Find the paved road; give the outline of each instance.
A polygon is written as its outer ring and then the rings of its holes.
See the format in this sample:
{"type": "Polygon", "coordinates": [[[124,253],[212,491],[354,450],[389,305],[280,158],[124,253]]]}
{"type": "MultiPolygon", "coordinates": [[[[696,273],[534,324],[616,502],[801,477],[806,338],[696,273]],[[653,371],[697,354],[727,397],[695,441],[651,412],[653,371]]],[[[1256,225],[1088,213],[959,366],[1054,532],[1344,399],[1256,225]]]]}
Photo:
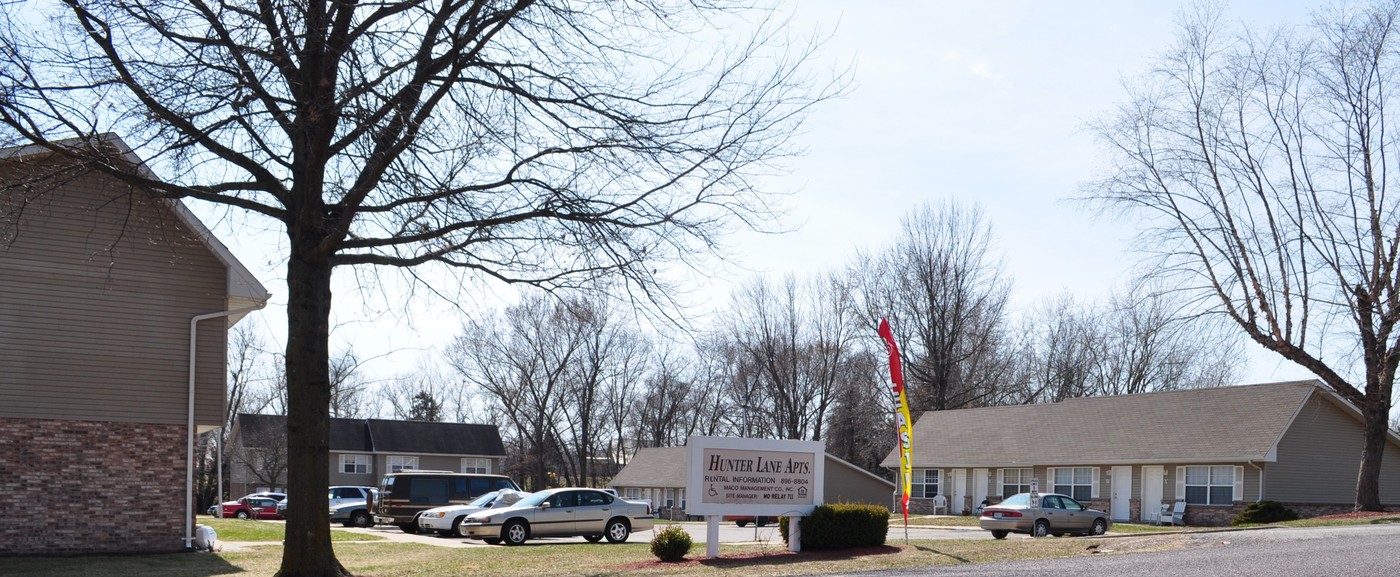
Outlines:
{"type": "MultiPolygon", "coordinates": [[[[1038,577],[1077,577],[1085,575],[1113,575],[1117,577],[1159,577],[1164,574],[1179,577],[1332,577],[1387,576],[1400,574],[1400,524],[1325,528],[1294,528],[1198,534],[1188,537],[1188,548],[1173,551],[1069,558],[1009,563],[997,563],[866,573],[861,575],[901,577],[916,575],[988,577],[1010,575],[1034,575],[1038,577]]],[[[1111,540],[1103,546],[1111,548],[1111,540]]]]}

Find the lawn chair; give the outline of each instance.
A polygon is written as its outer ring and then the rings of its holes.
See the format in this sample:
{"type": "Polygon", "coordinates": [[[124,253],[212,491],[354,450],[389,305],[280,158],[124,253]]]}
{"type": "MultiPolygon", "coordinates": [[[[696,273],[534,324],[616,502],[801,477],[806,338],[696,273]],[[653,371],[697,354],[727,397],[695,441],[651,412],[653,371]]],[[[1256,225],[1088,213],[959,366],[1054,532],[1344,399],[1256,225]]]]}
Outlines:
{"type": "Polygon", "coordinates": [[[1170,524],[1176,526],[1184,526],[1185,502],[1178,500],[1172,505],[1163,504],[1159,514],[1158,525],[1170,524]]]}

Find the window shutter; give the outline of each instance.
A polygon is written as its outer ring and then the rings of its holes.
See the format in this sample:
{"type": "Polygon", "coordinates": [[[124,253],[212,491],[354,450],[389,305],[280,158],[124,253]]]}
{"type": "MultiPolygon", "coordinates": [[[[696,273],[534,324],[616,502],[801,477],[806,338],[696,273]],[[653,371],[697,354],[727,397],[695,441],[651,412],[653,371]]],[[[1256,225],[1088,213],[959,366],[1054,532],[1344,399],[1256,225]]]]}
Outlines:
{"type": "Polygon", "coordinates": [[[1185,487],[1186,467],[1182,466],[1178,466],[1176,469],[1176,477],[1175,481],[1176,485],[1175,500],[1185,501],[1185,487]]]}
{"type": "Polygon", "coordinates": [[[1095,466],[1092,470],[1092,481],[1091,498],[1096,499],[1100,497],[1100,468],[1095,466]]]}
{"type": "Polygon", "coordinates": [[[996,480],[996,487],[995,494],[1000,496],[1004,490],[1004,473],[1005,469],[997,469],[996,480]]]}
{"type": "Polygon", "coordinates": [[[1055,491],[1055,482],[1056,478],[1055,475],[1056,467],[1047,467],[1046,472],[1046,481],[1040,485],[1040,493],[1050,493],[1055,491]]]}
{"type": "Polygon", "coordinates": [[[1234,476],[1233,501],[1242,501],[1245,499],[1244,492],[1244,470],[1243,466],[1234,466],[1234,476]]]}

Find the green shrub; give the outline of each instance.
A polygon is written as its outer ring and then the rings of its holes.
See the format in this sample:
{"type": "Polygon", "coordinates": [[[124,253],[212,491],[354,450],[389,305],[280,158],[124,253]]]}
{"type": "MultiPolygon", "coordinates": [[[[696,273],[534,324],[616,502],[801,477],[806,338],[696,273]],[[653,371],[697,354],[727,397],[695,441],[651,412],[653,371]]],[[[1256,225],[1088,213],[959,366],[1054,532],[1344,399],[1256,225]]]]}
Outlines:
{"type": "Polygon", "coordinates": [[[691,547],[692,540],[688,533],[678,525],[671,524],[656,532],[650,543],[650,552],[663,562],[677,562],[683,559],[691,547]]]}
{"type": "MultiPolygon", "coordinates": [[[[884,544],[887,536],[890,514],[884,506],[841,503],[816,507],[812,514],[800,520],[801,546],[802,550],[828,550],[877,546],[884,544]]],[[[787,518],[779,517],[780,531],[785,543],[789,540],[787,518]]]]}
{"type": "Polygon", "coordinates": [[[1263,524],[1295,520],[1300,517],[1296,512],[1275,501],[1259,501],[1248,505],[1245,510],[1232,519],[1232,525],[1237,526],[1249,524],[1263,524]]]}

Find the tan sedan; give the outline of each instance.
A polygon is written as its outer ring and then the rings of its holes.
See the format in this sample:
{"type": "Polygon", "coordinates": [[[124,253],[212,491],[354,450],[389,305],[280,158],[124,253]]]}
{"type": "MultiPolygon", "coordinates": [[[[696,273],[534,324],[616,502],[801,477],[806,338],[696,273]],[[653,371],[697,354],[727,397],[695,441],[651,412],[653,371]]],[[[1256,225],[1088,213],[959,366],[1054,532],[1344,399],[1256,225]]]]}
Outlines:
{"type": "Polygon", "coordinates": [[[1038,503],[1034,503],[1030,493],[1020,493],[1007,498],[1000,503],[986,507],[979,518],[980,528],[991,531],[994,538],[1003,539],[1010,533],[1023,533],[1038,537],[1049,535],[1060,536],[1066,534],[1103,535],[1111,526],[1111,522],[1104,512],[1087,508],[1069,496],[1051,493],[1039,494],[1038,503]]]}

